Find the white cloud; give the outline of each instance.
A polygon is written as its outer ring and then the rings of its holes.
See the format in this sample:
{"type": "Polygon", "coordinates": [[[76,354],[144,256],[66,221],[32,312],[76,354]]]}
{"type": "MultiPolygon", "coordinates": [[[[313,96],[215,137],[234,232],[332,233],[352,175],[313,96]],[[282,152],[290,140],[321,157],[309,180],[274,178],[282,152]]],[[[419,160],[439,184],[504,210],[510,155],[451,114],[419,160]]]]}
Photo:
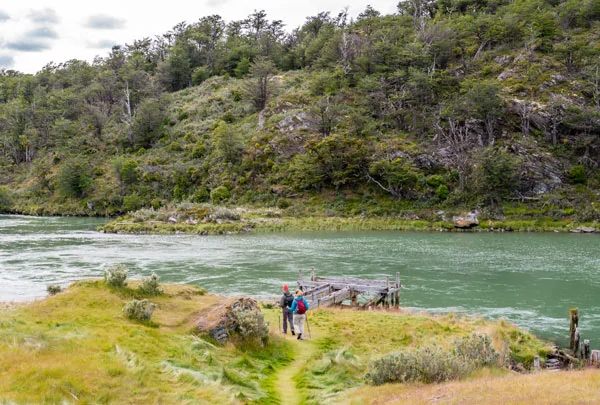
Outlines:
{"type": "Polygon", "coordinates": [[[161,5],[143,0],[105,0],[97,2],[77,3],[70,0],[55,0],[50,3],[42,0],[21,0],[17,2],[3,2],[0,14],[0,68],[12,63],[12,69],[34,74],[50,62],[60,63],[73,59],[92,61],[96,56],[107,57],[113,45],[132,44],[134,40],[139,40],[147,37],[152,38],[165,33],[181,22],[193,23],[206,16],[217,14],[226,22],[244,19],[257,10],[265,10],[268,20],[281,20],[288,32],[303,24],[308,16],[314,16],[323,11],[329,11],[333,17],[348,5],[350,16],[355,17],[370,4],[383,14],[394,13],[397,2],[386,0],[363,2],[356,0],[346,1],[336,0],[289,2],[270,0],[259,0],[252,2],[245,0],[206,0],[202,2],[174,1],[161,5]],[[111,39],[107,39],[108,31],[111,39]]]}

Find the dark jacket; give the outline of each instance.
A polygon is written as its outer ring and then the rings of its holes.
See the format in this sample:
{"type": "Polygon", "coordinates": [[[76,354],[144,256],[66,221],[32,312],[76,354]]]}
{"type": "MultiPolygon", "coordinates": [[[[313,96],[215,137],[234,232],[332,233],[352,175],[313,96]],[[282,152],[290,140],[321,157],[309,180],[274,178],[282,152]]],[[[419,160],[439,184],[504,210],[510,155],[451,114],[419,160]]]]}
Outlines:
{"type": "Polygon", "coordinates": [[[286,290],[280,299],[279,304],[280,307],[283,308],[287,307],[286,303],[287,297],[292,296],[293,298],[293,296],[290,292],[286,290]]]}

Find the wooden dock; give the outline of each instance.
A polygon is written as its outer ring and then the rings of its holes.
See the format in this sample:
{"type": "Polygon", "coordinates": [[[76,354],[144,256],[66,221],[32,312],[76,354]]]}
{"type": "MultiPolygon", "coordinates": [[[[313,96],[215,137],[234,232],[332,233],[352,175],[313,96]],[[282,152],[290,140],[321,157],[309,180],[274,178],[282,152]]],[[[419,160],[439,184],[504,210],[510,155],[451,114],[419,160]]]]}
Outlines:
{"type": "Polygon", "coordinates": [[[390,282],[389,276],[384,280],[374,280],[345,277],[316,277],[314,266],[311,271],[310,280],[305,281],[303,278],[302,270],[299,270],[298,281],[298,288],[302,290],[307,301],[311,309],[339,305],[341,306],[344,301],[350,300],[350,306],[366,309],[373,307],[380,306],[386,308],[399,307],[399,294],[401,287],[399,273],[396,273],[396,277],[394,282],[390,282]],[[359,298],[363,298],[361,303],[359,298]]]}

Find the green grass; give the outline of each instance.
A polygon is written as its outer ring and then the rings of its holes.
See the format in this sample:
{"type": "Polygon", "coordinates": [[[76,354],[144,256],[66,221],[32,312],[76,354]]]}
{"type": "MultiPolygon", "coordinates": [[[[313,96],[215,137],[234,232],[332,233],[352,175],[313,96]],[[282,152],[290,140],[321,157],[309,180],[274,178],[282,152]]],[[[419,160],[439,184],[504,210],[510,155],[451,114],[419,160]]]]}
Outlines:
{"type": "Polygon", "coordinates": [[[219,301],[216,297],[205,295],[202,289],[189,286],[169,286],[164,296],[152,297],[157,307],[152,319],[154,326],[128,320],[122,315],[122,307],[132,293],[124,293],[123,289],[109,289],[101,281],[78,282],[60,294],[0,314],[0,401],[19,403],[161,403],[168,404],[191,403],[237,403],[240,397],[249,402],[275,401],[278,395],[272,383],[276,370],[289,360],[290,350],[286,343],[275,337],[265,351],[244,353],[231,346],[217,347],[192,334],[194,314],[213,306],[219,301]]]}
{"type": "MultiPolygon", "coordinates": [[[[428,347],[451,348],[455,340],[476,332],[488,334],[502,356],[529,365],[535,355],[546,356],[550,345],[504,321],[490,322],[480,318],[460,317],[452,314],[439,316],[398,311],[367,311],[324,309],[309,312],[307,335],[310,328],[310,339],[306,341],[286,340],[277,334],[280,309],[264,305],[262,309],[271,331],[269,344],[263,348],[243,351],[231,344],[219,345],[193,333],[196,319],[204,312],[223,302],[224,298],[206,294],[202,288],[184,285],[164,285],[165,294],[149,299],[158,306],[152,317],[152,324],[128,320],[122,314],[123,304],[136,295],[139,281],[129,280],[126,288],[109,288],[101,280],[79,281],[58,294],[28,304],[0,307],[0,402],[13,403],[139,403],[188,404],[217,403],[225,404],[246,403],[270,404],[282,402],[280,374],[285,368],[300,403],[319,404],[338,401],[354,390],[365,390],[365,375],[372,360],[393,352],[428,347]]],[[[507,375],[505,369],[498,368],[495,375],[507,375]]]]}

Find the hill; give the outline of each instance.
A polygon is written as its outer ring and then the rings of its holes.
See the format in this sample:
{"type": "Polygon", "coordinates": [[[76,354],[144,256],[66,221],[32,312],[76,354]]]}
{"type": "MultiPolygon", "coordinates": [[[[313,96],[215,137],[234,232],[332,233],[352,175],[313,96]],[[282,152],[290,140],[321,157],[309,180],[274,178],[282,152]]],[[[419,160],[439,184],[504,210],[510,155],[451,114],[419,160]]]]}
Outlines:
{"type": "Polygon", "coordinates": [[[321,216],[416,217],[432,221],[439,217],[438,211],[454,214],[476,209],[484,220],[529,219],[593,225],[600,219],[598,194],[600,147],[600,97],[598,27],[600,8],[597,0],[557,2],[538,0],[500,1],[437,1],[400,2],[397,15],[383,15],[368,6],[354,22],[342,14],[335,17],[326,12],[308,17],[305,24],[289,34],[259,10],[243,21],[225,22],[219,16],[201,17],[197,23],[181,24],[153,40],[147,38],[114,48],[110,55],[91,64],[75,60],[59,65],[50,64],[35,76],[4,70],[0,76],[0,211],[44,215],[117,215],[141,209],[171,207],[181,202],[268,208],[276,207],[292,217],[321,216]]]}

